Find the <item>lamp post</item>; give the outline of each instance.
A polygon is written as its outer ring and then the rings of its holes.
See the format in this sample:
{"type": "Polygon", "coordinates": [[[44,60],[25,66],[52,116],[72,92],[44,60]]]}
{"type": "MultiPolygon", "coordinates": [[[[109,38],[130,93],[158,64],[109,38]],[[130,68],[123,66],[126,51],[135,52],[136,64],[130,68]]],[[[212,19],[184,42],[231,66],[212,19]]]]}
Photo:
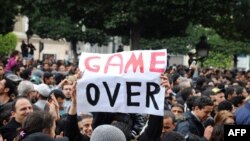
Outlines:
{"type": "Polygon", "coordinates": [[[198,59],[201,63],[201,67],[203,67],[203,63],[205,58],[206,57],[208,56],[209,48],[209,44],[207,42],[207,37],[203,35],[203,36],[200,37],[200,41],[196,44],[196,51],[197,61],[198,59]]]}

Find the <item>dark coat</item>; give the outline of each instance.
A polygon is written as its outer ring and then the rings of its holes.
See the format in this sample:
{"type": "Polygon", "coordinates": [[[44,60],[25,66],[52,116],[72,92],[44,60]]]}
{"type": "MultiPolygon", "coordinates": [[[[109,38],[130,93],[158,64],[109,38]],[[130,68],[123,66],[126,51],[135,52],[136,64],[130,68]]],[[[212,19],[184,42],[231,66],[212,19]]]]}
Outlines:
{"type": "Polygon", "coordinates": [[[203,136],[204,134],[204,129],[205,131],[203,124],[190,112],[186,112],[185,114],[185,118],[182,120],[178,121],[176,129],[176,131],[182,134],[187,140],[188,141],[207,141],[207,139],[203,136]]]}
{"type": "Polygon", "coordinates": [[[8,124],[0,128],[0,133],[3,137],[3,139],[7,139],[7,141],[13,141],[13,140],[18,134],[18,130],[21,126],[21,124],[16,121],[14,117],[8,124]]]}
{"type": "Polygon", "coordinates": [[[148,122],[148,124],[146,128],[139,138],[138,141],[161,141],[161,136],[163,125],[163,116],[150,115],[148,122]]]}
{"type": "Polygon", "coordinates": [[[79,129],[78,126],[77,119],[77,115],[67,115],[65,123],[64,135],[69,138],[69,141],[88,141],[91,139],[88,136],[84,135],[81,134],[79,129]]]}

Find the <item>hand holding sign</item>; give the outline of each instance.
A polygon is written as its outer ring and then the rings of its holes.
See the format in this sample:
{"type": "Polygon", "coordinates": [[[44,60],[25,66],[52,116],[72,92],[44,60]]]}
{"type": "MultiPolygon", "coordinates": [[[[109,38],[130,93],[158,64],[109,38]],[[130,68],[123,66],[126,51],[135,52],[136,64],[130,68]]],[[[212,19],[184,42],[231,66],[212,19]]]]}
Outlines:
{"type": "Polygon", "coordinates": [[[162,79],[161,86],[165,87],[166,88],[170,89],[171,85],[170,87],[170,83],[169,80],[167,76],[163,74],[161,74],[160,78],[162,79]]]}

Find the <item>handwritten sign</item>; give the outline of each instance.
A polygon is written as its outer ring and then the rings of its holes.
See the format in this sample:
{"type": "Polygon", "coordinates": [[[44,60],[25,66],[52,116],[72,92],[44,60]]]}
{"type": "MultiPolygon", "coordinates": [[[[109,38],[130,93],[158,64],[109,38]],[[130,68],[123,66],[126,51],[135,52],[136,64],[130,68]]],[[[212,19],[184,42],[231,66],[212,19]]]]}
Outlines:
{"type": "Polygon", "coordinates": [[[158,115],[163,115],[164,107],[164,95],[165,89],[159,85],[161,81],[160,76],[165,71],[167,60],[167,54],[166,50],[138,50],[136,51],[122,52],[110,54],[82,53],[80,58],[79,67],[84,73],[83,77],[78,81],[77,88],[77,105],[78,113],[83,112],[111,112],[134,113],[144,113],[158,115]]]}

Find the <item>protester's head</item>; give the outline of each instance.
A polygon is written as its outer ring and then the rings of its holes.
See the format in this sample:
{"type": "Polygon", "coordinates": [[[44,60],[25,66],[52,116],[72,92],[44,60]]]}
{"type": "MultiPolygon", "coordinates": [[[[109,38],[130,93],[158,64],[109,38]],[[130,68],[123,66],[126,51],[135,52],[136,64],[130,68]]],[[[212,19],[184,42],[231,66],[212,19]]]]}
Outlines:
{"type": "Polygon", "coordinates": [[[234,108],[232,103],[226,100],[222,101],[220,104],[219,102],[218,109],[217,108],[218,112],[221,111],[226,110],[230,112],[234,112],[234,108]]]}
{"type": "Polygon", "coordinates": [[[211,137],[210,141],[224,141],[224,125],[222,124],[217,124],[215,125],[214,125],[211,137]]]}
{"type": "Polygon", "coordinates": [[[221,123],[219,124],[234,124],[235,122],[233,113],[232,113],[228,111],[224,110],[225,111],[221,111],[216,114],[214,120],[215,118],[215,124],[221,123]]]}
{"type": "Polygon", "coordinates": [[[31,101],[32,103],[36,102],[37,94],[34,88],[34,86],[32,82],[25,80],[23,81],[21,81],[18,86],[17,91],[18,89],[18,95],[24,97],[25,97],[31,101]]]}
{"type": "Polygon", "coordinates": [[[176,119],[174,114],[170,111],[165,111],[164,116],[163,125],[162,134],[165,134],[170,132],[174,130],[176,126],[175,121],[176,123],[176,119]]]}
{"type": "Polygon", "coordinates": [[[119,129],[118,128],[111,125],[101,125],[99,126],[94,130],[90,139],[90,141],[126,141],[126,138],[123,132],[119,129]]]}
{"type": "Polygon", "coordinates": [[[20,123],[22,123],[29,113],[33,112],[33,108],[31,103],[28,99],[23,97],[18,97],[20,98],[15,99],[13,103],[12,104],[12,114],[16,121],[20,123]]]}
{"type": "Polygon", "coordinates": [[[82,127],[81,132],[83,135],[87,135],[88,137],[92,137],[91,136],[93,130],[92,128],[93,116],[90,114],[82,114],[81,116],[81,120],[80,120],[82,127]]]}
{"type": "Polygon", "coordinates": [[[225,96],[224,92],[220,89],[216,87],[214,88],[212,88],[211,91],[213,92],[210,96],[213,102],[215,107],[217,107],[221,102],[225,100],[225,96]]]}
{"type": "Polygon", "coordinates": [[[71,97],[72,87],[72,83],[65,82],[62,86],[62,90],[64,95],[65,95],[66,99],[70,99],[71,97]]]}
{"type": "Polygon", "coordinates": [[[171,110],[171,111],[175,116],[177,118],[183,116],[184,110],[184,106],[180,104],[177,103],[177,104],[172,105],[171,110]]]}
{"type": "Polygon", "coordinates": [[[31,113],[26,117],[26,118],[22,124],[21,133],[22,131],[25,135],[21,138],[24,138],[34,133],[41,132],[48,135],[52,138],[56,137],[55,136],[55,131],[56,125],[55,120],[52,115],[48,112],[44,111],[36,111],[31,113]]]}
{"type": "Polygon", "coordinates": [[[225,88],[225,97],[227,100],[231,100],[233,97],[237,96],[235,89],[233,86],[228,86],[230,87],[225,88]]]}
{"type": "Polygon", "coordinates": [[[183,135],[175,131],[172,131],[168,133],[163,135],[162,137],[162,141],[186,141],[183,135]]]}
{"type": "Polygon", "coordinates": [[[241,107],[244,103],[245,97],[243,96],[237,96],[233,97],[231,101],[233,104],[235,108],[237,108],[241,107]]]}
{"type": "Polygon", "coordinates": [[[202,121],[206,120],[210,115],[213,110],[213,103],[211,99],[209,97],[205,96],[202,96],[195,98],[193,105],[193,111],[197,117],[198,118],[202,121]]]}
{"type": "Polygon", "coordinates": [[[5,76],[4,77],[1,81],[0,79],[0,94],[4,94],[3,93],[8,95],[9,97],[13,94],[17,95],[16,94],[16,86],[14,82],[9,79],[5,76]]]}
{"type": "Polygon", "coordinates": [[[25,80],[30,80],[30,79],[32,72],[31,68],[29,68],[24,70],[23,70],[21,74],[21,78],[25,80]]]}
{"type": "Polygon", "coordinates": [[[52,73],[50,72],[44,72],[43,77],[43,82],[48,85],[52,85],[54,82],[54,77],[52,73]]]}
{"type": "Polygon", "coordinates": [[[55,89],[50,92],[50,95],[53,94],[54,94],[55,97],[59,105],[59,109],[60,111],[64,111],[64,101],[66,97],[65,96],[61,90],[59,89],[55,89]]]}
{"type": "Polygon", "coordinates": [[[10,54],[10,57],[20,56],[21,55],[20,52],[21,51],[15,50],[10,54]]]}
{"type": "Polygon", "coordinates": [[[0,63],[0,79],[3,79],[1,77],[4,75],[5,71],[4,72],[4,67],[3,63],[0,63]]]}
{"type": "Polygon", "coordinates": [[[49,89],[48,85],[41,83],[43,84],[39,84],[36,88],[35,86],[35,89],[38,93],[40,95],[41,99],[47,99],[49,97],[51,89],[50,91],[50,87],[49,89]]]}

